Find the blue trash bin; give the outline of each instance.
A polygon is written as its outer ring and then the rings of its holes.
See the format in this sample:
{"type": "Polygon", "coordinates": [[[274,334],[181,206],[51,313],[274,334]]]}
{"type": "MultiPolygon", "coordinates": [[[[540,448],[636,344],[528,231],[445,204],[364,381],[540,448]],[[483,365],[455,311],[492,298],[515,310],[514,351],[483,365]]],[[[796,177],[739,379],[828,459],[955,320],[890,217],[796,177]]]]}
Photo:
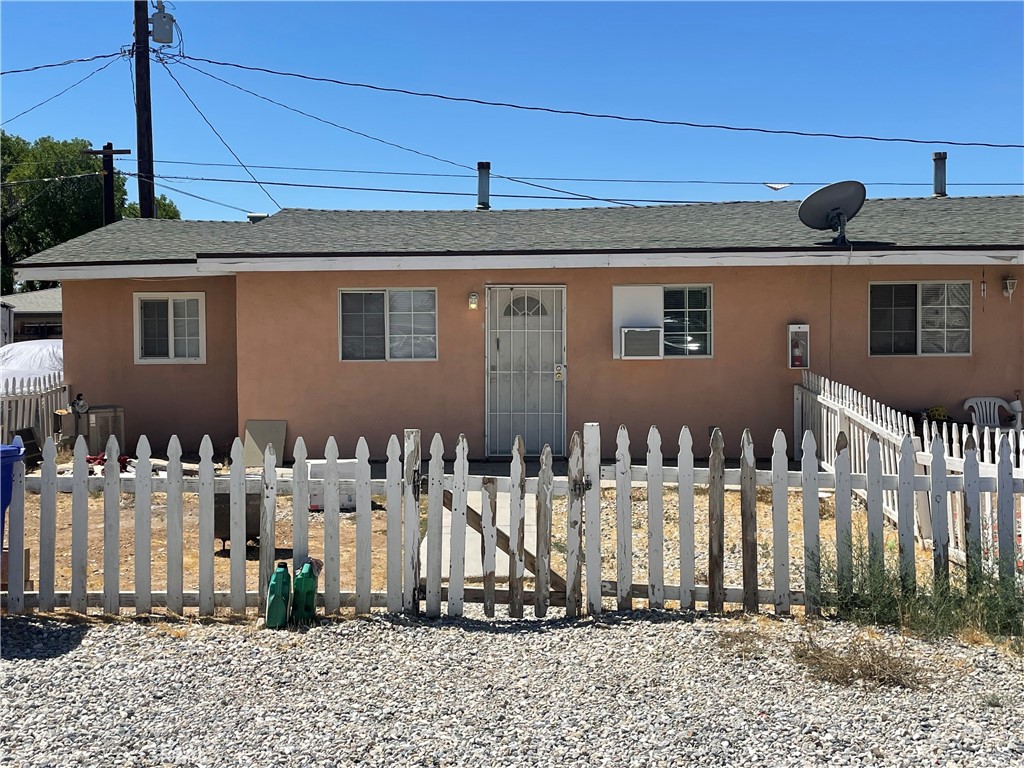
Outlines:
{"type": "Polygon", "coordinates": [[[20,446],[0,444],[0,458],[2,462],[0,466],[0,500],[3,504],[0,508],[0,541],[4,539],[5,531],[6,512],[11,500],[13,488],[13,471],[15,463],[23,460],[24,448],[20,446]]]}

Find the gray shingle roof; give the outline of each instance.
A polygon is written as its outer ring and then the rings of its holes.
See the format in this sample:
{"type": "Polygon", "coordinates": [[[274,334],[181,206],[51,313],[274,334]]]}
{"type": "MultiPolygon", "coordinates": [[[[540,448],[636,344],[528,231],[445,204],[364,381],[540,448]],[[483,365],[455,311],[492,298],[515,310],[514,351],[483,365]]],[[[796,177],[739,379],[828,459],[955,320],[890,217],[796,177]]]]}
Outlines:
{"type": "Polygon", "coordinates": [[[1,298],[4,303],[13,307],[16,314],[23,313],[62,313],[62,288],[56,288],[5,295],[1,298]]]}
{"type": "MultiPolygon", "coordinates": [[[[285,209],[260,223],[126,220],[48,250],[20,263],[25,266],[111,262],[191,261],[199,254],[323,254],[450,253],[687,250],[743,251],[828,248],[832,233],[809,230],[798,221],[796,200],[645,207],[485,211],[342,211],[285,209]]],[[[1024,196],[1003,197],[882,199],[868,201],[846,230],[855,247],[948,248],[1024,247],[1024,196]]]]}

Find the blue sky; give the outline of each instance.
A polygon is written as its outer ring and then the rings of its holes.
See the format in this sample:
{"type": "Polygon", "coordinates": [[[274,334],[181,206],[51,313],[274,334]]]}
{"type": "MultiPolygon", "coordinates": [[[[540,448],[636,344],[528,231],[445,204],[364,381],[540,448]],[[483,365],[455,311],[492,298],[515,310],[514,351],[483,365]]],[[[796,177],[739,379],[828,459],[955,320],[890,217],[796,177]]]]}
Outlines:
{"type": "MultiPolygon", "coordinates": [[[[772,3],[496,3],[182,2],[174,7],[187,55],[359,82],[499,101],[675,120],[810,131],[1024,144],[1024,3],[772,3]]],[[[1004,182],[1015,186],[950,186],[952,195],[1024,193],[1024,150],[953,147],[778,136],[625,123],[461,104],[238,71],[192,62],[230,81],[355,130],[472,167],[487,159],[496,173],[517,176],[824,183],[852,177],[868,183],[869,197],[930,195],[933,150],[949,152],[948,182],[1004,182]],[[882,186],[878,182],[917,182],[927,186],[882,186]]],[[[248,164],[444,174],[470,171],[386,146],[270,105],[176,64],[168,66],[236,153],[248,164]]],[[[132,39],[132,2],[43,3],[3,0],[0,13],[3,70],[117,51],[132,39]]],[[[29,139],[48,134],[135,149],[136,141],[129,61],[121,60],[55,100],[3,126],[29,139]]],[[[247,179],[241,168],[186,166],[158,161],[235,162],[159,64],[153,63],[154,143],[157,175],[247,179]]],[[[800,199],[813,187],[792,187],[776,193],[762,186],[549,182],[543,184],[590,195],[681,200],[800,199]]],[[[280,206],[330,208],[470,208],[475,198],[267,187],[280,206]]],[[[277,181],[475,193],[475,179],[253,169],[256,178],[277,181]]],[[[3,76],[2,120],[60,91],[106,61],[3,76]]],[[[165,180],[180,189],[250,211],[274,212],[277,208],[256,185],[165,180]]],[[[243,213],[165,190],[189,219],[240,219],[243,213]]],[[[494,198],[495,208],[577,206],[576,202],[494,198]]],[[[493,194],[553,194],[495,179],[493,194]]],[[[118,168],[134,171],[135,163],[119,157],[118,168]]]]}

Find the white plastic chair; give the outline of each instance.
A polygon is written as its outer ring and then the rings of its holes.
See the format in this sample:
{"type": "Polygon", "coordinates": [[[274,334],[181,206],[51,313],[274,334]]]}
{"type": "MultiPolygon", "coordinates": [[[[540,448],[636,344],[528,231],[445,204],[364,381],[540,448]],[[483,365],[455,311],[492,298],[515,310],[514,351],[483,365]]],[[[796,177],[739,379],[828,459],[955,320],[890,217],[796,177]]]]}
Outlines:
{"type": "Polygon", "coordinates": [[[1016,415],[1007,400],[996,397],[973,397],[965,400],[963,406],[970,415],[973,423],[979,427],[999,427],[1004,426],[999,412],[1000,408],[1010,415],[1016,415]]]}

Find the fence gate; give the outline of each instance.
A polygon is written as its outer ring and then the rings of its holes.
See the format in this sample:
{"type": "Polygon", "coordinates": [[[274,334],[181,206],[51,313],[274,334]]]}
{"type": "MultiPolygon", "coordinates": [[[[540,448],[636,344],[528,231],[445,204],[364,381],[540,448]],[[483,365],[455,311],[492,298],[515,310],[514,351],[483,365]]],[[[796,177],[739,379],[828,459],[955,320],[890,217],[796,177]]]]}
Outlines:
{"type": "Polygon", "coordinates": [[[539,455],[544,445],[549,444],[555,456],[565,456],[565,287],[489,287],[487,293],[487,456],[506,456],[511,454],[512,442],[516,435],[523,435],[527,455],[539,455]]]}

